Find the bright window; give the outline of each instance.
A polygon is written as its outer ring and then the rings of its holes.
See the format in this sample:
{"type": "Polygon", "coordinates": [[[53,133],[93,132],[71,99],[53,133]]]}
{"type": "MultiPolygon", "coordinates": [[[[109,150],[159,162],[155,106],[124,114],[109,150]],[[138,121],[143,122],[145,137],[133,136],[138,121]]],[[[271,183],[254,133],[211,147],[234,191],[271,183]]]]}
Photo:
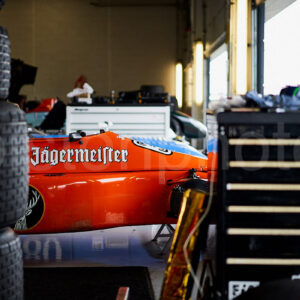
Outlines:
{"type": "Polygon", "coordinates": [[[226,97],[228,92],[228,53],[227,46],[228,45],[224,44],[220,47],[215,51],[214,51],[210,57],[209,68],[209,100],[217,100],[223,97],[226,97]]]}
{"type": "Polygon", "coordinates": [[[264,41],[265,43],[264,47],[265,51],[264,56],[264,95],[273,94],[279,94],[280,90],[287,85],[300,85],[300,60],[299,56],[300,52],[300,41],[299,37],[300,19],[300,0],[297,0],[280,12],[265,22],[265,37],[264,41]]]}

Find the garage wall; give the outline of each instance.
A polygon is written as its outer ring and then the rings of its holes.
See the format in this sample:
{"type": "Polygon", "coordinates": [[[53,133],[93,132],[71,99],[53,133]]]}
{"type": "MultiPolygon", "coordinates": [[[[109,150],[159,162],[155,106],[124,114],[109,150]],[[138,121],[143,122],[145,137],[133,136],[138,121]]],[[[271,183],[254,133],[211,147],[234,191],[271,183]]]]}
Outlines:
{"type": "Polygon", "coordinates": [[[207,34],[206,39],[208,47],[213,43],[225,32],[226,32],[227,18],[227,0],[207,0],[206,6],[206,11],[207,15],[206,19],[206,23],[207,29],[206,27],[207,34]]]}
{"type": "MultiPolygon", "coordinates": [[[[195,42],[200,40],[204,43],[205,49],[205,55],[210,55],[213,48],[218,44],[224,42],[226,35],[229,13],[230,0],[189,0],[189,15],[182,10],[183,18],[182,16],[183,21],[181,26],[186,26],[189,16],[191,21],[191,26],[190,30],[185,30],[184,34],[182,38],[181,47],[183,49],[181,52],[183,63],[185,69],[184,78],[184,92],[183,107],[184,111],[190,113],[190,108],[194,103],[195,92],[194,94],[195,86],[195,81],[194,48],[195,42]]],[[[200,107],[192,109],[192,115],[197,118],[202,115],[201,108],[202,104],[200,107]],[[198,111],[198,114],[194,113],[198,111]]]]}
{"type": "Polygon", "coordinates": [[[8,29],[12,51],[12,57],[20,59],[27,63],[38,67],[38,72],[34,86],[24,86],[20,93],[27,95],[28,99],[41,99],[47,97],[58,96],[67,101],[66,95],[73,87],[74,81],[82,74],[86,76],[89,82],[94,88],[97,95],[109,95],[112,88],[116,91],[138,89],[141,84],[162,84],[169,93],[175,94],[176,31],[176,12],[175,7],[96,7],[89,4],[91,0],[8,0],[0,13],[0,24],[8,29]]]}

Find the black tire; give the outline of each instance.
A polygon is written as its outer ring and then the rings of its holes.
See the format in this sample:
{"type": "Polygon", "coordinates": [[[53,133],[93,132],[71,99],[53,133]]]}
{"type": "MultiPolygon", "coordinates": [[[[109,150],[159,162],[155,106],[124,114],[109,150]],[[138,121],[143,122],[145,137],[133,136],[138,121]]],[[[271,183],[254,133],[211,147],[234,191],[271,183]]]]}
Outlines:
{"type": "Polygon", "coordinates": [[[184,194],[184,192],[188,189],[195,189],[208,193],[208,184],[207,182],[200,179],[190,179],[190,180],[180,185],[177,185],[173,188],[170,200],[170,211],[168,212],[169,216],[177,218],[179,215],[183,198],[184,194]]]}
{"type": "Polygon", "coordinates": [[[19,238],[15,234],[11,228],[0,229],[0,300],[19,299],[23,299],[23,264],[21,247],[19,238]]]}
{"type": "Polygon", "coordinates": [[[173,117],[171,115],[171,125],[170,123],[171,127],[170,125],[171,128],[177,136],[183,136],[183,132],[180,122],[173,117]]]}
{"type": "Polygon", "coordinates": [[[2,101],[0,101],[0,228],[14,224],[18,219],[24,215],[27,204],[28,192],[28,148],[27,125],[25,119],[25,114],[13,104],[2,101]]]}
{"type": "MultiPolygon", "coordinates": [[[[8,38],[8,34],[6,29],[5,28],[0,26],[0,99],[7,99],[9,92],[11,73],[11,55],[10,42],[8,38]]],[[[4,2],[0,0],[0,9],[1,7],[1,3],[4,2]]]]}

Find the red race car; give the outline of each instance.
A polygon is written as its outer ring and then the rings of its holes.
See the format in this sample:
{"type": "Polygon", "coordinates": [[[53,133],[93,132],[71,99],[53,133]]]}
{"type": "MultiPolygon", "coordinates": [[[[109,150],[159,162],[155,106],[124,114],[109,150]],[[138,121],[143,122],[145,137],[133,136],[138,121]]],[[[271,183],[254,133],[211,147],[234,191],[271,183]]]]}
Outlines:
{"type": "Polygon", "coordinates": [[[104,132],[100,134],[87,136],[82,132],[77,132],[66,136],[46,136],[33,134],[29,141],[29,181],[30,185],[28,203],[25,215],[16,222],[14,230],[24,233],[45,233],[79,231],[131,225],[176,223],[184,190],[190,187],[199,187],[206,190],[207,180],[207,158],[195,149],[179,142],[140,138],[132,139],[119,136],[112,132],[104,132]]]}

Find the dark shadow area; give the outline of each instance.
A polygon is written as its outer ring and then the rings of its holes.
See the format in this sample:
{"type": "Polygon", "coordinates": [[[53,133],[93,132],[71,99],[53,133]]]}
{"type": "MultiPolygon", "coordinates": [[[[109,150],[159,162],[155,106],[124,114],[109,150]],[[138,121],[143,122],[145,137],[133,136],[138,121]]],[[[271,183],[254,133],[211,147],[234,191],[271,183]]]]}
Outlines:
{"type": "Polygon", "coordinates": [[[24,300],[45,299],[91,299],[112,300],[116,298],[119,287],[124,286],[129,287],[129,296],[130,300],[154,300],[154,295],[147,267],[116,267],[112,268],[102,267],[64,267],[60,268],[24,268],[24,300]]]}
{"type": "Polygon", "coordinates": [[[263,283],[258,287],[249,289],[248,291],[235,299],[238,300],[282,300],[282,299],[289,300],[294,300],[299,299],[300,291],[300,285],[299,280],[283,279],[263,283]]]}

